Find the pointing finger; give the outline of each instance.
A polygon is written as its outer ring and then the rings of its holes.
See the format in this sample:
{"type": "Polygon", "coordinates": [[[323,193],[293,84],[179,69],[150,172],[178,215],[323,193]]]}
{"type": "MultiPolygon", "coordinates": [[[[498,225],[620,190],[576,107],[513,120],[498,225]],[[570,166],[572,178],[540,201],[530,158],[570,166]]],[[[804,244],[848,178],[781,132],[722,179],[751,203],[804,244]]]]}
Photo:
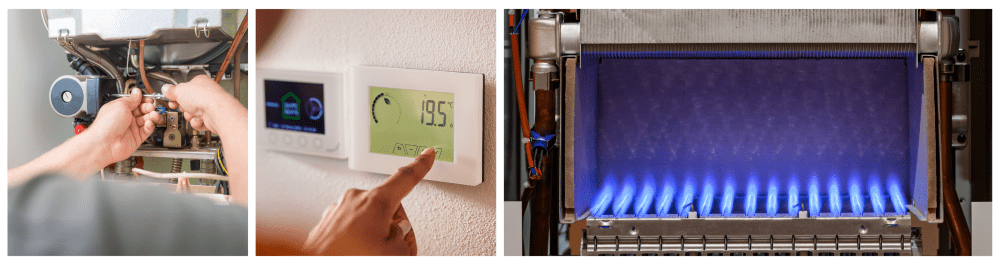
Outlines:
{"type": "Polygon", "coordinates": [[[427,148],[416,158],[414,162],[406,166],[400,168],[396,173],[392,175],[382,184],[371,190],[375,195],[387,200],[392,203],[398,204],[425,176],[431,170],[434,161],[435,153],[434,148],[427,148]]]}

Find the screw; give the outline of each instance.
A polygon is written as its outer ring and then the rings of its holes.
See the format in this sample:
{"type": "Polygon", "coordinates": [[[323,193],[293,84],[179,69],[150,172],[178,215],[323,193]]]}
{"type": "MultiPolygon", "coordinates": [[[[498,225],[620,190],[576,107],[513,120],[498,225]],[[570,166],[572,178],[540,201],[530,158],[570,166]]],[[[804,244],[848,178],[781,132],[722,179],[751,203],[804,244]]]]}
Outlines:
{"type": "Polygon", "coordinates": [[[171,141],[175,139],[175,135],[172,134],[168,136],[169,140],[171,140],[171,141]]]}
{"type": "Polygon", "coordinates": [[[868,231],[866,226],[862,225],[859,228],[859,233],[862,234],[866,234],[868,231]]]}
{"type": "Polygon", "coordinates": [[[964,62],[966,58],[966,55],[963,53],[959,53],[956,57],[956,59],[960,62],[964,62]]]}
{"type": "Polygon", "coordinates": [[[957,141],[960,143],[965,143],[966,141],[966,136],[963,134],[959,134],[957,137],[957,141]]]}

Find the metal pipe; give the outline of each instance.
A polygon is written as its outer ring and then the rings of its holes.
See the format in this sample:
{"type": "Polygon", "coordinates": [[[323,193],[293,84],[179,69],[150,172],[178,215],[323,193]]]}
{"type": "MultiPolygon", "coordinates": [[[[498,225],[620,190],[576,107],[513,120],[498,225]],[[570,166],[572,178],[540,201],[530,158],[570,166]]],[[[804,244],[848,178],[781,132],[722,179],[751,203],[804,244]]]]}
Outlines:
{"type": "Polygon", "coordinates": [[[121,73],[117,71],[115,67],[108,58],[88,48],[71,43],[65,42],[61,42],[60,45],[69,52],[79,57],[83,58],[92,64],[95,65],[107,74],[107,75],[116,80],[116,83],[119,93],[127,93],[124,90],[124,79],[121,73]]]}
{"type": "MultiPolygon", "coordinates": [[[[145,93],[150,94],[154,93],[150,84],[147,77],[148,75],[146,72],[144,56],[145,44],[145,40],[139,40],[139,55],[140,60],[138,60],[139,73],[145,89],[144,88],[145,93]]],[[[166,102],[159,100],[155,101],[162,106],[167,106],[166,102]]]]}
{"type": "MultiPolygon", "coordinates": [[[[215,81],[216,83],[220,82],[225,73],[226,68],[231,61],[244,35],[247,30],[247,26],[248,20],[249,15],[246,15],[243,20],[233,41],[226,57],[223,61],[221,66],[219,70],[216,74],[215,81]]],[[[237,68],[236,71],[240,71],[237,68]]]]}
{"type": "Polygon", "coordinates": [[[971,256],[971,233],[967,223],[959,201],[957,192],[955,189],[955,184],[951,143],[951,119],[952,115],[951,82],[943,80],[939,82],[938,101],[939,99],[939,117],[941,117],[941,121],[939,125],[940,136],[939,138],[941,178],[944,204],[944,213],[947,225],[955,245],[957,254],[961,256],[971,256]]]}
{"type": "Polygon", "coordinates": [[[146,74],[149,76],[148,77],[171,84],[172,85],[178,85],[179,83],[174,79],[167,74],[162,72],[150,72],[146,74]]]}

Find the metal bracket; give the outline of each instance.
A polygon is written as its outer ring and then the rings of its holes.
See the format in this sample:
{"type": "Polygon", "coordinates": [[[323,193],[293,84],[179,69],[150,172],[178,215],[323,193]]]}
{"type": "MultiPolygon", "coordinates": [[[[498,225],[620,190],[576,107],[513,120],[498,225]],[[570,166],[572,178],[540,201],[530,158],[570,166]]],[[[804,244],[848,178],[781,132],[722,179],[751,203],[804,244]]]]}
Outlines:
{"type": "Polygon", "coordinates": [[[209,23],[208,19],[203,18],[199,18],[195,20],[195,25],[194,30],[196,38],[200,37],[198,28],[201,27],[200,31],[204,33],[205,37],[205,38],[209,38],[208,21],[209,23]]]}

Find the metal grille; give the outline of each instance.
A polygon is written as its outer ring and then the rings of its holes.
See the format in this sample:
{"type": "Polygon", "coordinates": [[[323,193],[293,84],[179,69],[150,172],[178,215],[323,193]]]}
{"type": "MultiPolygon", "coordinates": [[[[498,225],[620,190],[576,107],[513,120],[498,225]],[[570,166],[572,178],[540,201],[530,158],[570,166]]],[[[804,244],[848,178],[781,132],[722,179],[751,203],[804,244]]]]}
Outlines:
{"type": "Polygon", "coordinates": [[[692,43],[916,43],[916,14],[914,10],[641,10],[599,10],[583,9],[581,13],[581,44],[692,43]]]}
{"type": "Polygon", "coordinates": [[[835,255],[852,256],[912,256],[913,238],[910,231],[910,221],[908,217],[897,218],[830,218],[824,219],[806,218],[752,219],[682,219],[674,220],[626,219],[588,219],[581,246],[583,255],[664,255],[782,256],[802,255],[815,256],[835,255]]]}

